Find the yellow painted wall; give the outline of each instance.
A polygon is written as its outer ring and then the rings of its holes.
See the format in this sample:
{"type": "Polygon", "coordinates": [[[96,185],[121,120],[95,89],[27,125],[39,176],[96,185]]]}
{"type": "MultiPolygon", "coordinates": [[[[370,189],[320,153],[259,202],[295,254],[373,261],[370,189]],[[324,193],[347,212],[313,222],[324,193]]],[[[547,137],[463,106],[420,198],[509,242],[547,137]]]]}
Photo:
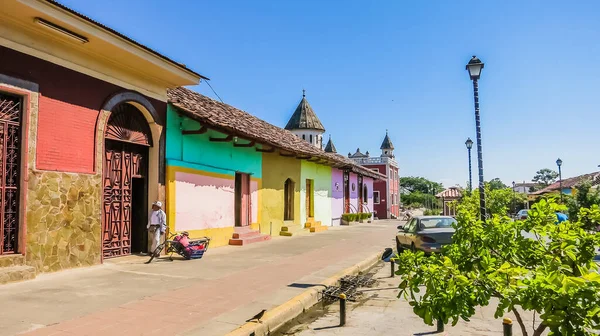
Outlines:
{"type": "Polygon", "coordinates": [[[295,182],[294,211],[294,224],[300,225],[300,193],[302,181],[300,179],[301,161],[295,158],[283,157],[276,153],[263,153],[262,184],[262,189],[259,190],[259,198],[262,201],[259,203],[260,223],[260,229],[261,233],[267,234],[271,233],[275,236],[279,234],[284,221],[284,189],[285,181],[289,178],[295,182]]]}

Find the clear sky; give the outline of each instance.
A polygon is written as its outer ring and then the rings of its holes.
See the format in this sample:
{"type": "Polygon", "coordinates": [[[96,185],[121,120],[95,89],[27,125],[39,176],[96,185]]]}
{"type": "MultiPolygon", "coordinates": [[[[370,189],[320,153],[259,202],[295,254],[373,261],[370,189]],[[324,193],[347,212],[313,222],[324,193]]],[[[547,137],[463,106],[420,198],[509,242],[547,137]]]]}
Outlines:
{"type": "MultiPolygon", "coordinates": [[[[422,176],[449,185],[464,184],[468,177],[465,141],[467,137],[475,138],[472,86],[464,66],[473,54],[486,63],[480,82],[484,165],[486,181],[497,176],[505,182],[531,180],[536,170],[544,167],[555,169],[558,156],[563,160],[563,178],[598,170],[600,137],[600,1],[406,1],[305,0],[301,1],[259,0],[248,1],[62,0],[64,4],[107,25],[211,78],[211,84],[225,102],[283,128],[301,98],[303,88],[307,89],[307,98],[342,154],[359,149],[376,155],[387,128],[396,149],[395,153],[403,176],[422,176]]],[[[206,83],[192,89],[214,98],[206,83]]],[[[474,181],[477,181],[476,154],[473,150],[474,181]]]]}

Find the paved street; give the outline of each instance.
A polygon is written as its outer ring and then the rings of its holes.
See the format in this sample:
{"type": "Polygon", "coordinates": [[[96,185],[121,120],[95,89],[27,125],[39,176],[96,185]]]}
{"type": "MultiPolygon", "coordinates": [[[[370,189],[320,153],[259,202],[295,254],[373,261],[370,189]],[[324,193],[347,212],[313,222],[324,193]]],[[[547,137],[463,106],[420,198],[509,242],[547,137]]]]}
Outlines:
{"type": "Polygon", "coordinates": [[[318,234],[276,238],[268,242],[253,244],[246,247],[224,247],[209,249],[203,259],[191,261],[159,261],[145,266],[146,257],[131,256],[112,260],[98,266],[40,275],[36,280],[0,286],[0,301],[5,309],[0,310],[0,335],[115,335],[119,334],[136,335],[222,335],[240,325],[262,309],[270,309],[285,302],[306,289],[303,285],[319,282],[387,247],[392,247],[398,221],[377,221],[376,223],[345,227],[336,227],[318,234]]]}
{"type": "MultiPolygon", "coordinates": [[[[470,322],[460,321],[454,328],[450,325],[445,326],[445,332],[437,334],[435,326],[428,326],[417,316],[413,313],[412,308],[405,300],[397,298],[399,277],[390,278],[389,264],[381,263],[376,267],[380,269],[374,277],[379,281],[373,288],[364,288],[364,298],[355,303],[349,303],[347,310],[347,324],[343,327],[339,327],[339,304],[333,304],[327,307],[323,313],[315,312],[312,317],[307,317],[299,324],[286,331],[284,335],[305,336],[317,335],[321,336],[336,335],[354,336],[401,335],[448,335],[465,336],[502,335],[502,319],[494,319],[495,301],[489,306],[477,309],[476,314],[472,317],[470,322]]],[[[514,321],[513,335],[521,335],[521,331],[512,314],[506,314],[514,321]]],[[[521,313],[527,325],[531,326],[533,322],[533,314],[521,313]]],[[[536,320],[539,322],[539,315],[536,320]]]]}

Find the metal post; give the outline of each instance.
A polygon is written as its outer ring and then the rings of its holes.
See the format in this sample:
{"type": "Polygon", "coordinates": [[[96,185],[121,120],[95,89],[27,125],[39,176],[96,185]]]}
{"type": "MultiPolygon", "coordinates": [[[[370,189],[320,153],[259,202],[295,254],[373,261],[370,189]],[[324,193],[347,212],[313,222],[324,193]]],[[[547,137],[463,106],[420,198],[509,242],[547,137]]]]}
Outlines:
{"type": "Polygon", "coordinates": [[[444,326],[445,328],[443,321],[440,319],[438,319],[437,322],[437,332],[443,332],[444,330],[444,326]]]}
{"type": "Polygon", "coordinates": [[[563,202],[563,192],[562,181],[562,177],[561,166],[560,165],[558,166],[559,172],[559,176],[560,194],[560,198],[562,204],[563,202]]]}
{"type": "Polygon", "coordinates": [[[344,326],[346,323],[346,295],[342,293],[342,294],[339,295],[340,303],[340,326],[344,326]]]}
{"type": "Polygon", "coordinates": [[[474,99],[475,110],[476,128],[477,151],[478,159],[479,187],[480,205],[480,219],[485,221],[486,217],[485,191],[484,187],[483,162],[482,153],[481,128],[479,103],[478,84],[478,79],[473,79],[474,99]]]}
{"type": "Polygon", "coordinates": [[[390,260],[391,276],[392,277],[396,276],[395,275],[395,262],[392,260],[390,260]]]}
{"type": "Polygon", "coordinates": [[[468,157],[469,175],[469,192],[473,191],[472,190],[472,175],[471,152],[471,148],[468,148],[468,157]]]}
{"type": "Polygon", "coordinates": [[[503,336],[512,336],[512,320],[509,318],[504,318],[503,321],[503,336]]]}

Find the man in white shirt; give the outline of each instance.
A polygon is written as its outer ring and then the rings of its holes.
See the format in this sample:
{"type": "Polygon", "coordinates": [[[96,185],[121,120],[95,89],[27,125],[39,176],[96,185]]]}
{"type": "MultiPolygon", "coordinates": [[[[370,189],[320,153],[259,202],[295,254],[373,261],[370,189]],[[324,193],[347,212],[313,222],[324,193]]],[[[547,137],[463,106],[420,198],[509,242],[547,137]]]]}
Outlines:
{"type": "Polygon", "coordinates": [[[149,236],[152,240],[151,248],[149,254],[153,253],[156,248],[160,243],[161,238],[162,234],[166,231],[166,213],[162,209],[162,202],[157,201],[152,204],[152,210],[147,226],[149,232],[149,236]]]}

